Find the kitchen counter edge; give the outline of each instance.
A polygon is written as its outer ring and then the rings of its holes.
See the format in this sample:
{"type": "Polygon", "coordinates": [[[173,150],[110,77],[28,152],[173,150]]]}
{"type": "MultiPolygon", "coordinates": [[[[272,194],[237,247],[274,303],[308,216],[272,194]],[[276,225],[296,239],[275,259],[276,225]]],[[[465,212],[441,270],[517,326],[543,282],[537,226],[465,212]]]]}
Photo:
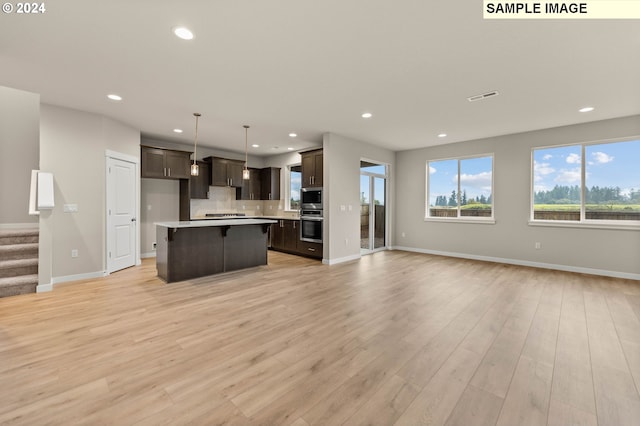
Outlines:
{"type": "Polygon", "coordinates": [[[235,226],[244,225],[256,225],[277,223],[277,220],[263,219],[214,219],[212,220],[179,221],[165,222],[156,222],[155,225],[158,226],[170,228],[182,228],[205,227],[235,226]]]}

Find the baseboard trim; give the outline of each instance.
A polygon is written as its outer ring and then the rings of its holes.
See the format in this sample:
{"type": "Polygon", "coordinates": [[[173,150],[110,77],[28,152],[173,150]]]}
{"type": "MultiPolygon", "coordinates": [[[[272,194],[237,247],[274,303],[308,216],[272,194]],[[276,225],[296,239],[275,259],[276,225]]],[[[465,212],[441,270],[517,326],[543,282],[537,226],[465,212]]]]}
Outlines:
{"type": "Polygon", "coordinates": [[[545,269],[559,270],[562,271],[619,278],[635,280],[640,280],[640,274],[622,272],[564,265],[529,261],[514,259],[483,256],[452,252],[448,252],[433,250],[410,247],[398,246],[394,246],[390,249],[443,256],[460,258],[483,261],[498,263],[510,264],[545,269]]]}
{"type": "Polygon", "coordinates": [[[104,277],[108,275],[105,271],[98,271],[94,272],[88,273],[64,276],[58,277],[52,277],[52,285],[68,282],[82,280],[98,278],[104,277]]]}
{"type": "Polygon", "coordinates": [[[0,224],[0,229],[38,229],[39,227],[39,223],[37,222],[34,222],[30,223],[6,223],[0,224]]]}
{"type": "Polygon", "coordinates": [[[156,257],[156,253],[155,251],[153,252],[141,253],[140,257],[141,259],[148,258],[154,258],[156,257]]]}
{"type": "Polygon", "coordinates": [[[53,285],[52,283],[48,283],[46,284],[38,284],[36,287],[36,293],[38,293],[49,292],[53,290],[53,285]]]}
{"type": "Polygon", "coordinates": [[[354,255],[333,259],[323,259],[322,262],[323,264],[332,265],[347,262],[354,260],[358,260],[361,258],[361,254],[356,254],[358,255],[354,255]]]}

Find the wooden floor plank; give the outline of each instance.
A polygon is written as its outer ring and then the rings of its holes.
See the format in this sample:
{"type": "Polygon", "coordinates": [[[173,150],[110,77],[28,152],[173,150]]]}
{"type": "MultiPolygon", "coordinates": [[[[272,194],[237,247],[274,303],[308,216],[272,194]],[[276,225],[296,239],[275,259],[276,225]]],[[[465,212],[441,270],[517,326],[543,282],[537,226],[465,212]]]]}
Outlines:
{"type": "Polygon", "coordinates": [[[475,425],[473,426],[495,425],[497,420],[503,403],[503,399],[491,393],[470,385],[466,389],[457,404],[452,413],[445,424],[447,426],[462,426],[475,425]]]}
{"type": "Polygon", "coordinates": [[[596,410],[593,388],[592,370],[583,294],[579,282],[572,281],[565,286],[558,334],[551,399],[551,406],[556,408],[550,411],[549,422],[555,424],[560,424],[566,420],[574,417],[573,413],[580,413],[577,417],[581,418],[584,412],[586,418],[595,418],[596,410]]]}
{"type": "MultiPolygon", "coordinates": [[[[602,287],[599,282],[595,291],[585,292],[585,308],[589,340],[598,423],[604,425],[636,425],[640,416],[640,397],[626,359],[607,301],[613,289],[609,287],[602,287]]],[[[615,312],[615,318],[621,315],[615,312]]]]}
{"type": "Polygon", "coordinates": [[[390,424],[403,425],[484,424],[615,425],[636,424],[640,414],[640,284],[635,281],[388,250],[335,266],[271,251],[268,266],[166,285],[156,277],[154,259],[145,259],[141,265],[100,278],[55,285],[54,291],[0,299],[0,424],[19,425],[50,424],[160,424],[313,425],[390,424]]]}

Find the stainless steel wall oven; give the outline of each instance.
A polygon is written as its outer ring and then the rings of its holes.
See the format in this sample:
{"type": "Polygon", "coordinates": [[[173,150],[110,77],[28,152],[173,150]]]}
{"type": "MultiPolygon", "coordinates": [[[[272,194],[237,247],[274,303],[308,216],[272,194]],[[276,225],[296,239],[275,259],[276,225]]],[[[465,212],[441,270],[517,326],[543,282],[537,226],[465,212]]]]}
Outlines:
{"type": "Polygon", "coordinates": [[[300,239],[303,241],[319,243],[323,243],[323,223],[322,210],[302,210],[300,218],[300,239]]]}

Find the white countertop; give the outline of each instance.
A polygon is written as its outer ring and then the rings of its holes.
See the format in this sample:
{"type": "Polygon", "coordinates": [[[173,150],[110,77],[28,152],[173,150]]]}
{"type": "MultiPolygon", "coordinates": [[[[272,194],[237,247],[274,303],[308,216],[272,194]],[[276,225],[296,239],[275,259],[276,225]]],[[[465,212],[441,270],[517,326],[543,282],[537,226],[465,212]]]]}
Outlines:
{"type": "Polygon", "coordinates": [[[300,219],[299,215],[280,216],[278,215],[256,215],[252,216],[247,216],[225,217],[216,217],[194,216],[190,219],[193,221],[206,220],[228,220],[237,218],[242,219],[267,219],[280,220],[284,219],[293,220],[298,220],[300,219]]]}
{"type": "Polygon", "coordinates": [[[184,228],[222,226],[233,226],[250,225],[269,224],[276,223],[276,220],[264,219],[214,219],[210,220],[181,221],[163,222],[156,222],[155,225],[170,228],[184,228]]]}

